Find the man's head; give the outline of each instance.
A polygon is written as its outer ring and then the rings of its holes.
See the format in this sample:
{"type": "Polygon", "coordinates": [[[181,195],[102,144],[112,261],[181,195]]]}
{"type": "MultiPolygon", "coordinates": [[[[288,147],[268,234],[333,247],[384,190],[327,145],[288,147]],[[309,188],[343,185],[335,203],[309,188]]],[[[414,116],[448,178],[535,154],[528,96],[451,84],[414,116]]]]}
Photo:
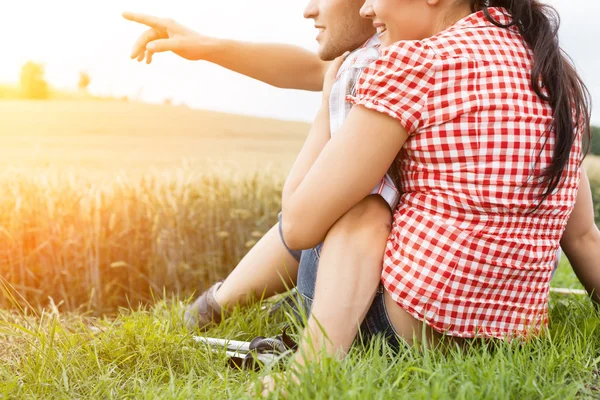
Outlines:
{"type": "Polygon", "coordinates": [[[357,48],[375,34],[375,29],[371,20],[365,19],[360,16],[360,10],[365,0],[310,0],[304,12],[304,18],[313,19],[316,27],[319,31],[317,38],[319,45],[318,54],[321,59],[326,60],[332,60],[347,51],[351,51],[357,48]]]}

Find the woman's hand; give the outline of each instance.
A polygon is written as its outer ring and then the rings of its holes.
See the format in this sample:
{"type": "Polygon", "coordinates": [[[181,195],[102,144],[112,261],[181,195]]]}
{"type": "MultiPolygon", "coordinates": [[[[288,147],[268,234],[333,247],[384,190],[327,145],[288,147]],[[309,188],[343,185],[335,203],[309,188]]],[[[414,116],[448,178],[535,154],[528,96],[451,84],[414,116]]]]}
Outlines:
{"type": "Polygon", "coordinates": [[[208,42],[210,42],[211,38],[200,34],[182,25],[171,19],[154,17],[147,15],[128,12],[123,12],[123,17],[128,20],[145,25],[150,28],[139,37],[134,46],[130,57],[139,61],[146,59],[146,63],[151,64],[153,53],[170,51],[188,60],[198,60],[203,59],[204,51],[208,42]]]}
{"type": "Polygon", "coordinates": [[[336,80],[338,72],[343,62],[350,52],[345,52],[342,56],[338,57],[331,63],[327,72],[325,75],[323,87],[323,106],[328,105],[332,87],[336,80]]]}

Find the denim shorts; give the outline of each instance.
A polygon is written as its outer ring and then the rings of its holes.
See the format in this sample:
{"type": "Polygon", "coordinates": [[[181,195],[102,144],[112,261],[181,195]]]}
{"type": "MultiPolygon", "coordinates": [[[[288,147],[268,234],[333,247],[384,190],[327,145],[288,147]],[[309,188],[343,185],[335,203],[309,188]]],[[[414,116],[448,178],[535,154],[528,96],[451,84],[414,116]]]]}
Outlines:
{"type": "Polygon", "coordinates": [[[278,215],[278,221],[279,234],[283,244],[290,254],[294,259],[299,262],[301,258],[301,251],[299,250],[293,250],[288,247],[283,236],[282,225],[282,215],[281,211],[278,215]]]}
{"type": "MultiPolygon", "coordinates": [[[[377,336],[383,336],[393,349],[398,350],[404,346],[404,342],[395,331],[389,317],[385,302],[383,285],[380,284],[373,302],[365,318],[360,327],[360,333],[356,340],[365,343],[377,336]]],[[[301,297],[307,317],[309,314],[313,303],[318,265],[323,244],[320,244],[314,248],[302,251],[298,273],[297,290],[301,297]]]]}

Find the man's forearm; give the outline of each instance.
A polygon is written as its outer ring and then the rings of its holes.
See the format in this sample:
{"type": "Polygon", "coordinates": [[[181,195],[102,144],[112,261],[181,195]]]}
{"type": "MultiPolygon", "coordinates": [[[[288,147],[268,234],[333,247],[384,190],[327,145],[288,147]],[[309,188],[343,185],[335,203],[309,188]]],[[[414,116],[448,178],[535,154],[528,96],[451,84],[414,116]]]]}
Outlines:
{"type": "MultiPolygon", "coordinates": [[[[331,137],[329,127],[329,114],[326,108],[322,107],[318,113],[307,139],[285,182],[282,194],[282,210],[283,214],[282,223],[282,232],[287,244],[291,248],[297,250],[311,248],[319,242],[314,239],[303,234],[303,229],[296,229],[299,219],[303,218],[302,213],[295,204],[297,201],[297,191],[299,187],[311,170],[319,157],[329,142],[331,137]]],[[[319,236],[319,240],[324,239],[319,236]]]]}
{"type": "Polygon", "coordinates": [[[203,59],[228,69],[261,81],[276,87],[314,91],[322,91],[323,81],[329,63],[323,61],[315,54],[297,46],[269,43],[255,43],[213,38],[205,44],[206,52],[203,59]]]}
{"type": "Polygon", "coordinates": [[[330,139],[331,137],[329,127],[329,113],[327,107],[321,107],[314,121],[306,141],[297,158],[287,178],[284,186],[282,203],[284,209],[296,190],[310,170],[330,139]]]}

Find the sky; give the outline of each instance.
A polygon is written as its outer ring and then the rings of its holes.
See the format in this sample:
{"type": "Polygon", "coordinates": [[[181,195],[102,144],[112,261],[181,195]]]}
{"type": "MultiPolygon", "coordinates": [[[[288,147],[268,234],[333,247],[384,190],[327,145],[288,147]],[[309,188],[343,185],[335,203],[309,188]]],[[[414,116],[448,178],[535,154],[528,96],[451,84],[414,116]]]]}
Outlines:
{"type": "MultiPolygon", "coordinates": [[[[109,0],[99,1],[63,0],[0,0],[0,83],[18,82],[20,67],[28,60],[45,63],[47,80],[57,88],[76,89],[80,70],[86,70],[92,77],[90,92],[103,95],[126,96],[152,102],[160,102],[169,97],[175,104],[184,103],[192,107],[251,115],[310,121],[319,107],[320,95],[315,93],[277,89],[205,62],[189,62],[171,54],[157,54],[150,66],[129,59],[131,47],[144,28],[121,18],[121,12],[125,10],[172,18],[205,35],[248,41],[289,43],[316,51],[314,22],[303,19],[302,14],[307,0],[154,0],[109,0]]],[[[600,25],[596,20],[600,12],[600,0],[545,0],[557,7],[562,19],[560,38],[562,46],[573,59],[592,94],[594,102],[600,104],[600,25]]],[[[600,126],[600,106],[594,108],[592,121],[600,126]]]]}

